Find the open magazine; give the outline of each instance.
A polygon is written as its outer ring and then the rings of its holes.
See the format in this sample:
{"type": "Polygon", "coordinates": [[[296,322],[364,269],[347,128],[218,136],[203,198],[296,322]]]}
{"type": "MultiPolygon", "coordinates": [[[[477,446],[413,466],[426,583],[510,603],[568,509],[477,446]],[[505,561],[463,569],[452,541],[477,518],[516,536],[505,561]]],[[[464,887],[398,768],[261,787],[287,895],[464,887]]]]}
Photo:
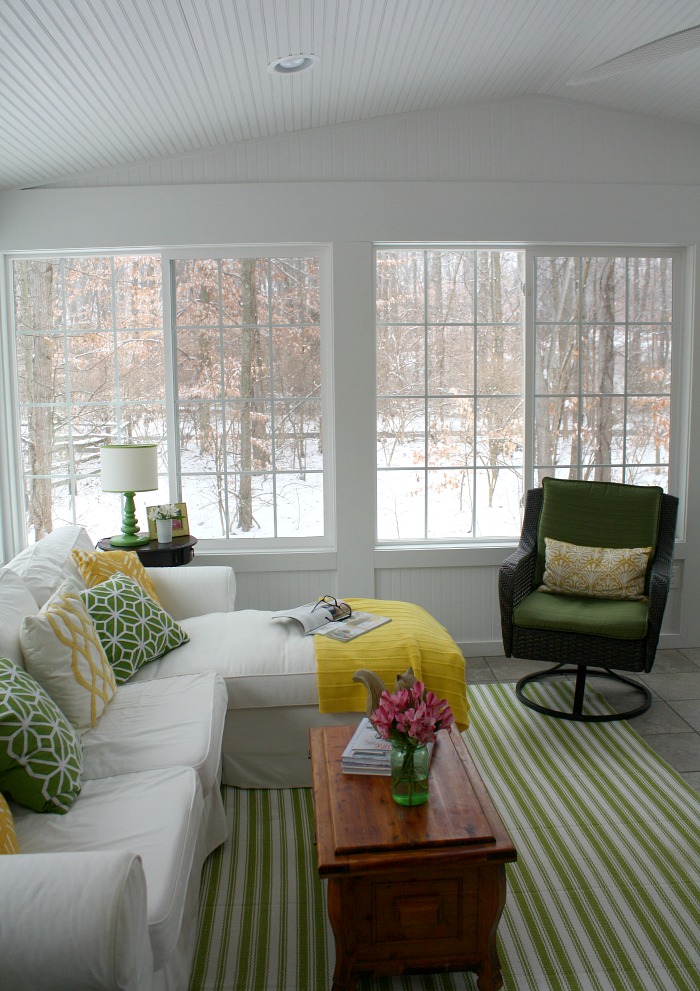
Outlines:
{"type": "Polygon", "coordinates": [[[330,596],[325,596],[316,602],[312,602],[301,606],[277,611],[272,614],[272,619],[291,619],[301,626],[305,635],[322,635],[341,641],[349,641],[381,625],[390,622],[390,618],[364,612],[353,612],[349,605],[330,596]]]}

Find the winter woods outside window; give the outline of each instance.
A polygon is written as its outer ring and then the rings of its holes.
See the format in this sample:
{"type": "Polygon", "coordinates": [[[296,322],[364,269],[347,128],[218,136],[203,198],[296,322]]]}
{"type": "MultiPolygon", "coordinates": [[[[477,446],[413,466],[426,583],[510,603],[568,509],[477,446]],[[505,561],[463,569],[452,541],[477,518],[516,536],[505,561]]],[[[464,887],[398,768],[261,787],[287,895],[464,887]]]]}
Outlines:
{"type": "Polygon", "coordinates": [[[163,356],[171,336],[163,327],[161,255],[17,259],[12,262],[16,363],[27,536],[33,542],[60,524],[78,522],[97,534],[118,530],[119,506],[114,496],[102,494],[99,476],[99,444],[141,440],[158,442],[163,487],[151,502],[177,498],[187,503],[191,525],[199,537],[310,537],[324,534],[319,262],[318,257],[240,258],[173,261],[174,416],[177,426],[174,450],[179,468],[180,491],[168,492],[166,384],[163,356]]]}
{"type": "Polygon", "coordinates": [[[183,260],[174,262],[177,387],[176,406],[183,501],[205,508],[196,527],[199,537],[244,536],[311,537],[324,535],[319,259],[315,257],[246,257],[238,258],[183,260]]]}
{"type": "Polygon", "coordinates": [[[37,540],[58,526],[77,521],[99,534],[101,522],[119,529],[119,505],[114,496],[102,494],[99,475],[99,444],[114,442],[161,441],[165,436],[165,400],[160,257],[155,255],[19,259],[13,262],[16,383],[19,410],[26,524],[29,541],[37,540]]]}
{"type": "Polygon", "coordinates": [[[535,258],[535,409],[534,422],[536,485],[546,475],[667,487],[670,453],[672,318],[672,259],[665,257],[606,257],[566,256],[535,258]]]}
{"type": "Polygon", "coordinates": [[[377,372],[377,531],[379,540],[511,538],[519,534],[524,490],[547,475],[667,486],[669,473],[673,267],[671,257],[643,256],[533,255],[531,268],[525,250],[394,248],[376,252],[377,372]],[[525,303],[533,297],[534,326],[528,335],[525,303]],[[526,353],[526,341],[533,341],[531,356],[526,353]]]}
{"type": "MultiPolygon", "coordinates": [[[[161,485],[148,502],[186,501],[192,529],[200,539],[267,539],[280,548],[332,538],[325,515],[324,450],[334,439],[323,435],[322,326],[326,306],[324,248],[276,247],[257,252],[228,248],[218,256],[179,252],[12,257],[9,262],[14,338],[13,433],[19,441],[27,538],[32,542],[63,523],[79,522],[98,536],[120,529],[120,500],[100,490],[99,445],[106,442],[153,440],[159,444],[161,485]]],[[[648,484],[678,485],[680,469],[672,460],[672,392],[675,429],[683,419],[679,383],[672,383],[673,303],[676,252],[386,245],[376,249],[376,346],[377,432],[365,441],[376,446],[378,540],[403,542],[514,539],[520,531],[523,492],[547,475],[648,484]]]]}

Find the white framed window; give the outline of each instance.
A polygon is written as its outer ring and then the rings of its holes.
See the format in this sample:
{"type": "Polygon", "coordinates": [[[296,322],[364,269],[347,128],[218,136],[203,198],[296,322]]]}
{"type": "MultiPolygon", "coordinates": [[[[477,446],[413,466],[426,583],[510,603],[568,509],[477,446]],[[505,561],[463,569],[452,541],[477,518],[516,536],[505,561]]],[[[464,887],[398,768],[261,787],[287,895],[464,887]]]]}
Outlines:
{"type": "Polygon", "coordinates": [[[199,539],[241,543],[247,537],[272,546],[328,546],[333,527],[327,474],[332,440],[322,434],[329,393],[330,342],[320,343],[329,310],[324,280],[328,279],[327,248],[271,247],[204,252],[37,255],[7,259],[12,304],[14,388],[18,413],[18,465],[21,469],[26,538],[30,543],[63,523],[78,522],[100,536],[120,529],[120,505],[114,495],[102,493],[99,476],[99,444],[141,440],[159,443],[160,490],[143,495],[143,505],[173,500],[187,503],[190,526],[199,539]]]}
{"type": "Polygon", "coordinates": [[[546,475],[669,487],[673,334],[674,258],[669,255],[614,252],[533,254],[534,310],[534,478],[537,485],[546,475]]]}
{"type": "Polygon", "coordinates": [[[328,374],[330,342],[322,337],[322,324],[326,322],[326,285],[328,261],[325,248],[277,247],[266,250],[260,247],[204,253],[178,252],[170,261],[175,379],[174,409],[176,422],[178,469],[182,500],[197,510],[190,523],[203,538],[272,541],[279,546],[303,543],[321,546],[328,541],[331,506],[325,477],[330,439],[324,437],[324,419],[331,387],[328,374]]]}
{"type": "Polygon", "coordinates": [[[454,246],[379,245],[375,247],[377,391],[377,542],[398,543],[513,540],[520,532],[524,492],[548,475],[660,485],[668,491],[672,477],[677,484],[679,466],[672,464],[672,361],[679,333],[673,300],[680,295],[680,253],[664,250],[454,246]]]}
{"type": "MultiPolygon", "coordinates": [[[[163,441],[166,431],[161,265],[158,254],[125,253],[12,258],[9,263],[14,333],[14,364],[26,537],[31,543],[58,526],[78,522],[98,535],[119,531],[120,505],[113,495],[102,493],[99,476],[99,444],[123,441],[163,441]]],[[[160,472],[167,472],[165,446],[160,445],[160,472]]],[[[162,496],[167,495],[167,479],[163,477],[162,496]]]]}
{"type": "Polygon", "coordinates": [[[377,367],[377,534],[379,541],[454,540],[517,534],[523,490],[524,442],[523,364],[524,348],[524,253],[516,249],[481,249],[468,247],[390,248],[376,251],[377,367]]]}

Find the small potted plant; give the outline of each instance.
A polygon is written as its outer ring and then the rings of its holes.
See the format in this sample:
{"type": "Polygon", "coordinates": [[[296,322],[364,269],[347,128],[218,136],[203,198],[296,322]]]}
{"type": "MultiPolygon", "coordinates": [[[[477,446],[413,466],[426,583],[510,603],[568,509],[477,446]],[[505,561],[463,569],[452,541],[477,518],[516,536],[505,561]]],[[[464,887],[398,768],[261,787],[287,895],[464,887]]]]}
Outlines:
{"type": "Polygon", "coordinates": [[[391,763],[392,797],[399,805],[410,806],[423,804],[428,798],[428,775],[430,754],[426,745],[434,741],[437,730],[450,728],[454,722],[453,712],[446,700],[439,700],[434,693],[426,690],[423,682],[417,681],[409,688],[403,688],[391,694],[385,690],[381,694],[378,707],[371,713],[370,720],[381,737],[391,742],[391,763]]]}
{"type": "Polygon", "coordinates": [[[180,510],[176,504],[166,504],[153,507],[148,511],[148,518],[156,523],[157,537],[159,543],[168,543],[172,542],[172,537],[173,519],[180,518],[180,510]]]}

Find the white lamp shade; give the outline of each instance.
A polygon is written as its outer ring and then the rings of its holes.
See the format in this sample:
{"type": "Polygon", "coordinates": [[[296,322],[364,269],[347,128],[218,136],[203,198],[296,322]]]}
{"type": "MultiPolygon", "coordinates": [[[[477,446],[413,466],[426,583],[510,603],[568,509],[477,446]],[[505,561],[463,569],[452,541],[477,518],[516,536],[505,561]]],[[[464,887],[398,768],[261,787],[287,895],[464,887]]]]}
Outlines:
{"type": "Polygon", "coordinates": [[[150,491],[158,488],[157,462],[157,444],[142,444],[138,445],[106,445],[100,447],[101,465],[101,481],[103,492],[131,492],[150,491]]]}

